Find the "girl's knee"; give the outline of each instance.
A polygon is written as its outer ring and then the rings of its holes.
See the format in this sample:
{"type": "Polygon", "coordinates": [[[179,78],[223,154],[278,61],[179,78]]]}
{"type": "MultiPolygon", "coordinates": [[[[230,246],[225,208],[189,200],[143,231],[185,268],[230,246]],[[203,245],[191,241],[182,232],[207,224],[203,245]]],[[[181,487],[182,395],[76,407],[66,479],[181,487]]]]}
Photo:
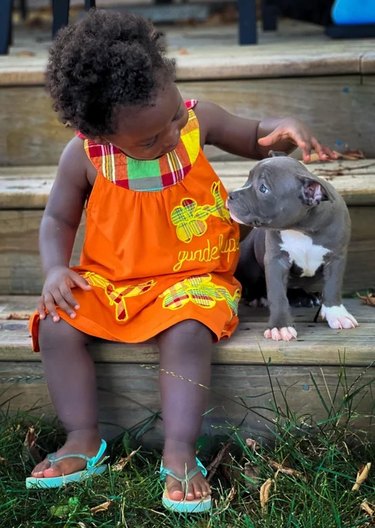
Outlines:
{"type": "Polygon", "coordinates": [[[168,348],[172,347],[176,349],[186,350],[187,349],[195,350],[198,352],[202,347],[206,348],[213,343],[213,335],[210,329],[202,323],[196,320],[188,319],[181,322],[171,327],[160,334],[157,339],[160,346],[168,348]]]}
{"type": "Polygon", "coordinates": [[[81,340],[85,341],[86,336],[84,334],[61,319],[60,321],[54,323],[51,317],[47,317],[39,322],[39,335],[38,335],[40,347],[42,353],[55,348],[62,346],[68,350],[74,344],[81,340]]]}
{"type": "Polygon", "coordinates": [[[174,336],[179,336],[184,339],[189,338],[194,339],[194,340],[203,338],[204,339],[211,335],[210,329],[198,320],[191,319],[187,319],[176,324],[164,332],[174,336]]]}

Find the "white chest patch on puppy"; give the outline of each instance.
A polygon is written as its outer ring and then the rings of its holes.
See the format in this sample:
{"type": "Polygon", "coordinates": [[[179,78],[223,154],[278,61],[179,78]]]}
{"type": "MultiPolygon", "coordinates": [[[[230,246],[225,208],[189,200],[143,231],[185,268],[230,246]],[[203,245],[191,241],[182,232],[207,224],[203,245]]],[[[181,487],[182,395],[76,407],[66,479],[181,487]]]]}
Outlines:
{"type": "Polygon", "coordinates": [[[288,253],[290,263],[294,263],[303,270],[301,277],[309,277],[314,276],[317,269],[323,264],[325,255],[331,251],[323,246],[313,244],[312,238],[296,230],[282,230],[280,234],[282,241],[280,248],[288,253]]]}

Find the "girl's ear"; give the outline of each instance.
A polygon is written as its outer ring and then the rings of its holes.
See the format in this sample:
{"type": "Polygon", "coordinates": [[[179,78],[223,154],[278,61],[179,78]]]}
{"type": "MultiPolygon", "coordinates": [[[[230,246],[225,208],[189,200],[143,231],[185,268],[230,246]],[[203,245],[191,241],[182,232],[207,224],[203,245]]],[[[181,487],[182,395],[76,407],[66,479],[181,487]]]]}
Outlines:
{"type": "Polygon", "coordinates": [[[98,144],[105,145],[111,144],[110,143],[105,137],[99,136],[94,138],[93,137],[93,141],[98,144]]]}

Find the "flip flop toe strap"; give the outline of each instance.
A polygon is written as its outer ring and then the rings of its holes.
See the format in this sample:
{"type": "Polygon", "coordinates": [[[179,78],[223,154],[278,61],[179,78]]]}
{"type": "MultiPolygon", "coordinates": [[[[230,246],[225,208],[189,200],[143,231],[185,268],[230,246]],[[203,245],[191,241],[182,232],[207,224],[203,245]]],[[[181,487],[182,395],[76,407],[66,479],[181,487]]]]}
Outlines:
{"type": "Polygon", "coordinates": [[[49,460],[51,464],[55,464],[63,460],[71,458],[78,458],[86,461],[87,465],[86,464],[87,469],[95,467],[97,463],[101,460],[106,450],[107,446],[106,441],[102,438],[99,449],[97,453],[94,457],[89,457],[86,455],[79,453],[71,453],[64,455],[58,456],[54,453],[47,455],[47,459],[49,460]]]}
{"type": "Polygon", "coordinates": [[[166,479],[167,476],[170,476],[175,479],[181,483],[184,483],[191,480],[195,476],[200,472],[205,478],[207,475],[207,469],[203,465],[201,461],[196,457],[196,466],[190,470],[187,474],[182,477],[178,475],[172,470],[168,468],[164,467],[163,463],[161,461],[160,470],[160,478],[162,481],[166,479]]]}

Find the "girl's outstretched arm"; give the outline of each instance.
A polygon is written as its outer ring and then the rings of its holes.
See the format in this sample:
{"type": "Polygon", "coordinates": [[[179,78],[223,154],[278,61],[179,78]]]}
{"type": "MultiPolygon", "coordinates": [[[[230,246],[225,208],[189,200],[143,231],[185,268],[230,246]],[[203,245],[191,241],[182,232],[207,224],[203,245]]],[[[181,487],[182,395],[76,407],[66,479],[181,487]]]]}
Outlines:
{"type": "Polygon", "coordinates": [[[227,152],[248,158],[259,159],[267,157],[269,150],[277,150],[289,153],[299,147],[302,151],[304,161],[309,161],[311,152],[315,151],[321,160],[335,159],[337,155],[328,147],[324,146],[315,138],[307,125],[303,122],[293,117],[283,118],[267,118],[260,120],[247,119],[231,114],[216,104],[205,102],[199,102],[195,108],[196,113],[200,123],[201,139],[201,144],[212,144],[227,152]]]}

